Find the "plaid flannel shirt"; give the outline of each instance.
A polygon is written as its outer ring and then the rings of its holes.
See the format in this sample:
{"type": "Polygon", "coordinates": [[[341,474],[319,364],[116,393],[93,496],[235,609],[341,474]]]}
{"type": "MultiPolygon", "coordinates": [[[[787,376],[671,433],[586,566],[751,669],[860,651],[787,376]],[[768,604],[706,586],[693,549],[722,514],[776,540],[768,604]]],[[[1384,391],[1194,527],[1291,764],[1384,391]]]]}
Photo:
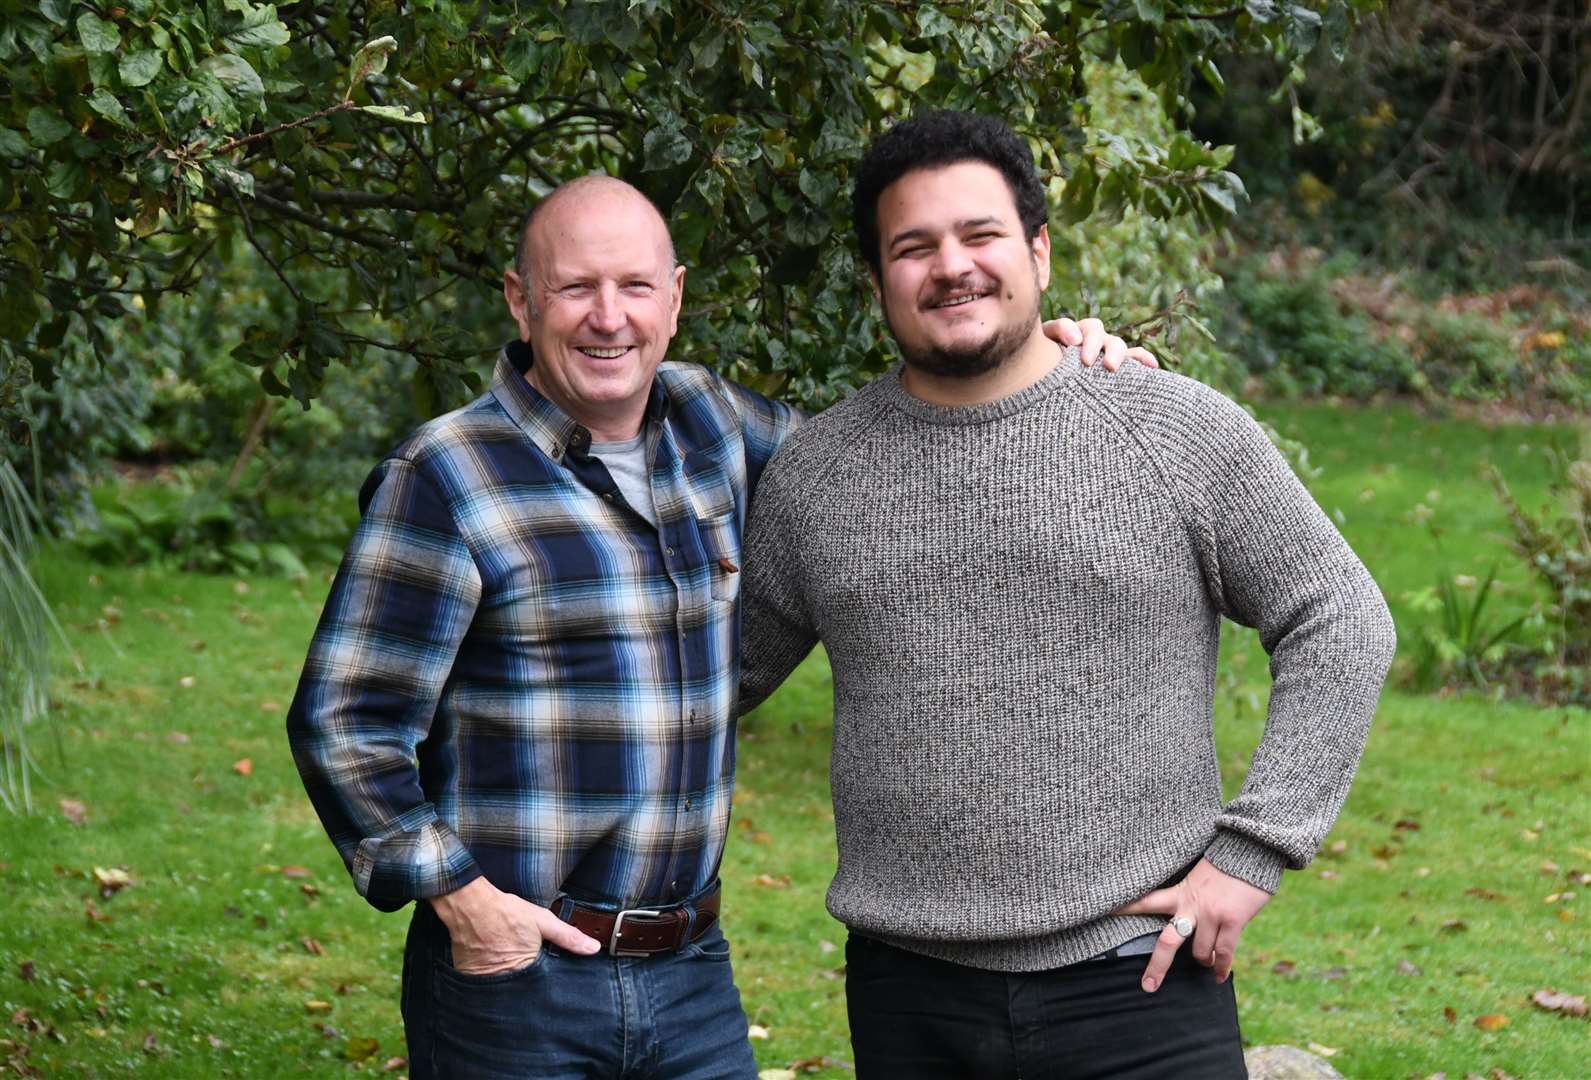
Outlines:
{"type": "Polygon", "coordinates": [[[376,467],[360,493],[362,516],[322,613],[287,721],[291,748],[312,803],[365,898],[382,911],[453,890],[484,874],[497,887],[545,905],[561,895],[604,906],[658,905],[694,898],[714,882],[727,833],[733,780],[741,540],[747,505],[763,467],[801,415],[692,365],[664,363],[655,378],[643,425],[659,528],[630,509],[600,460],[589,456],[590,434],[525,382],[530,349],[515,341],[499,359],[490,390],[470,405],[425,424],[376,467]]]}

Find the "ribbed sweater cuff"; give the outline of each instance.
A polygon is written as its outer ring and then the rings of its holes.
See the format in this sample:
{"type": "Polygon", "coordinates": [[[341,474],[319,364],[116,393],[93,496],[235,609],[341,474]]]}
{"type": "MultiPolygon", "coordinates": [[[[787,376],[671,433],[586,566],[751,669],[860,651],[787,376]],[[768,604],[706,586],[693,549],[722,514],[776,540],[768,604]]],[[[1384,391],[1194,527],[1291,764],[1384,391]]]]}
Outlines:
{"type": "Polygon", "coordinates": [[[1273,895],[1277,892],[1286,862],[1286,857],[1274,849],[1232,831],[1220,830],[1214,840],[1206,850],[1204,857],[1220,871],[1273,895]]]}

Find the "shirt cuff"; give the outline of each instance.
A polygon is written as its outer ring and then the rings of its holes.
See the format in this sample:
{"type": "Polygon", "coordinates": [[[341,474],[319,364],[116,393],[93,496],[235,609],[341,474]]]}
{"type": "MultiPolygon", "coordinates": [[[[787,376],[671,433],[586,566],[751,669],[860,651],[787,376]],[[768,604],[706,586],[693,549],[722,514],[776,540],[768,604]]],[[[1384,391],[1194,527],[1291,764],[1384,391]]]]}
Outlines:
{"type": "Polygon", "coordinates": [[[473,857],[451,829],[439,822],[433,822],[418,830],[364,839],[358,846],[351,869],[357,890],[373,907],[386,912],[398,910],[409,902],[451,892],[484,875],[473,857]]]}
{"type": "Polygon", "coordinates": [[[1240,834],[1222,829],[1203,854],[1214,867],[1225,873],[1273,895],[1277,892],[1286,863],[1286,858],[1282,853],[1240,834]]]}

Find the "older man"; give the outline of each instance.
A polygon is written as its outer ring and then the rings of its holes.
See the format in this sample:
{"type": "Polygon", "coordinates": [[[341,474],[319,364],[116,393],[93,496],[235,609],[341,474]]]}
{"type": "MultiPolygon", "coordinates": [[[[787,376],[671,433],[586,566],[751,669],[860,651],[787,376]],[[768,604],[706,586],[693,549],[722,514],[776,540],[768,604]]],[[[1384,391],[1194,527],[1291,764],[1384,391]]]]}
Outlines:
{"type": "Polygon", "coordinates": [[[1028,147],[998,120],[965,114],[933,114],[901,124],[877,140],[859,169],[853,205],[857,236],[904,364],[793,433],[764,475],[747,537],[742,707],[752,707],[821,638],[833,667],[836,709],[832,775],[840,865],[828,896],[831,913],[849,926],[847,990],[859,1078],[1228,1078],[1245,1074],[1230,971],[1240,933],[1278,887],[1284,867],[1302,868],[1328,831],[1346,795],[1393,648],[1393,628],[1373,580],[1258,427],[1236,404],[1190,379],[1136,368],[1098,379],[1041,332],[1038,307],[1050,273],[1045,201],[1028,147]],[[1221,617],[1258,627],[1275,675],[1265,733],[1238,798],[1224,801],[1211,721],[1221,617]]]}
{"type": "MultiPolygon", "coordinates": [[[[420,428],[379,463],[360,495],[363,514],[317,628],[287,726],[307,791],[363,896],[385,911],[416,903],[405,959],[403,1006],[414,1077],[555,1077],[559,1076],[746,1077],[756,1073],[718,915],[718,878],[733,780],[741,526],[760,472],[799,415],[698,367],[663,362],[678,321],[684,276],[659,213],[638,191],[619,181],[595,176],[560,187],[530,214],[503,291],[518,330],[481,399],[420,428]]],[[[1092,345],[1117,361],[1123,346],[1094,327],[1092,345]]]]}

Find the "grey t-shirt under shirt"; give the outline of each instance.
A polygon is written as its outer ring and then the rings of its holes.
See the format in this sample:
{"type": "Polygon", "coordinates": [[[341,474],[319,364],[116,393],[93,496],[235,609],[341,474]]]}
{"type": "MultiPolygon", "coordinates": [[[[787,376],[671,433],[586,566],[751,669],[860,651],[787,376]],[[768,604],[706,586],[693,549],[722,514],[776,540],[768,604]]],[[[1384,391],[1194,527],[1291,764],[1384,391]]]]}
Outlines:
{"type": "Polygon", "coordinates": [[[629,505],[655,527],[659,525],[652,494],[644,444],[645,434],[644,430],[634,438],[621,442],[594,442],[590,444],[590,454],[600,459],[629,505]]]}

